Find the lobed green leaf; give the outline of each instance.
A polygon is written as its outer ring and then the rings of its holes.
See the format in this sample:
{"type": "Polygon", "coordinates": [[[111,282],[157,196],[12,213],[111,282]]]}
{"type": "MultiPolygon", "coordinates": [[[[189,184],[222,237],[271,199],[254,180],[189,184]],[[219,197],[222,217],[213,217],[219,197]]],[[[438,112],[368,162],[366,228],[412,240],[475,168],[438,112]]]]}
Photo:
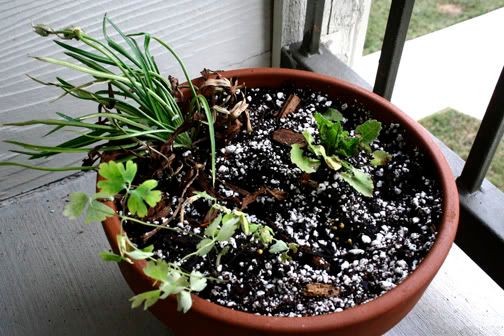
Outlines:
{"type": "Polygon", "coordinates": [[[148,210],[146,204],[153,208],[161,199],[161,191],[157,190],[153,190],[158,184],[156,180],[145,180],[141,185],[134,189],[130,190],[127,203],[128,209],[132,214],[141,217],[146,217],[148,210]]]}
{"type": "Polygon", "coordinates": [[[131,306],[132,308],[136,308],[142,305],[143,303],[144,307],[144,310],[146,310],[153,305],[159,300],[161,294],[161,290],[157,289],[159,290],[154,290],[142,293],[134,296],[135,297],[130,298],[131,303],[132,302],[131,306]]]}
{"type": "Polygon", "coordinates": [[[378,121],[373,119],[371,119],[366,121],[360,125],[356,127],[355,131],[360,137],[360,141],[365,144],[369,145],[370,144],[376,139],[377,139],[381,130],[381,122],[378,121]]]}

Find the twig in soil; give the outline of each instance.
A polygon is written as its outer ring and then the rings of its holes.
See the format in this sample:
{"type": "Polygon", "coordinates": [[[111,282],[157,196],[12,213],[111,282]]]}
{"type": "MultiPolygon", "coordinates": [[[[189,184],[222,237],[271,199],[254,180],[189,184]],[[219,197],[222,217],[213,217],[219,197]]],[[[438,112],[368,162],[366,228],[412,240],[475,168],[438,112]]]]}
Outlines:
{"type": "Polygon", "coordinates": [[[192,120],[184,120],[183,124],[175,130],[161,147],[159,151],[162,153],[166,153],[170,152],[173,144],[176,138],[181,134],[185,132],[190,129],[193,125],[194,121],[192,120]]]}
{"type": "Polygon", "coordinates": [[[250,193],[250,192],[246,190],[228,182],[227,181],[219,180],[225,186],[230,189],[238,193],[243,196],[249,195],[250,193]]]}
{"type": "Polygon", "coordinates": [[[245,209],[249,205],[254,202],[255,202],[257,198],[261,195],[263,195],[268,194],[278,200],[284,200],[287,196],[287,192],[284,191],[279,189],[271,189],[265,186],[261,187],[253,193],[250,193],[243,198],[241,209],[245,209]]]}
{"type": "Polygon", "coordinates": [[[301,99],[297,96],[293,94],[291,94],[284,105],[283,106],[281,110],[277,115],[277,118],[286,118],[288,115],[296,110],[301,101],[301,99]]]}
{"type": "Polygon", "coordinates": [[[176,218],[179,213],[184,205],[185,199],[185,195],[189,188],[199,175],[199,171],[204,168],[204,165],[195,162],[191,169],[190,173],[191,175],[187,180],[186,184],[183,189],[180,196],[179,195],[179,200],[178,204],[171,217],[158,227],[150,231],[145,233],[142,238],[144,242],[148,241],[151,238],[163,227],[168,226],[172,220],[176,218]]]}

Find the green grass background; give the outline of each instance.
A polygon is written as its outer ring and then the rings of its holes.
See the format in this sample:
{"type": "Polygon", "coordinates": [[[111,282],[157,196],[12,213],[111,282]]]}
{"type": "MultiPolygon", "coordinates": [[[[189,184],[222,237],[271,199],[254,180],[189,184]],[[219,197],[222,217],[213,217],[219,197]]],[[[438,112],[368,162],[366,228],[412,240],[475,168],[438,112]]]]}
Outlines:
{"type": "MultiPolygon", "coordinates": [[[[407,36],[410,39],[430,33],[468,19],[481,15],[504,6],[504,0],[416,0],[407,36]]],[[[466,160],[480,124],[479,120],[449,108],[420,120],[421,124],[459,155],[466,160]]],[[[380,50],[382,45],[389,9],[390,11],[391,0],[373,0],[372,3],[364,49],[364,55],[380,50]]],[[[497,187],[504,191],[504,140],[502,139],[486,177],[497,187]]]]}
{"type": "MultiPolygon", "coordinates": [[[[407,38],[410,39],[444,28],[454,24],[480,15],[504,6],[504,0],[454,0],[450,1],[432,0],[416,0],[408,32],[407,38]],[[447,6],[455,10],[446,10],[447,6]]],[[[371,8],[366,39],[364,49],[365,54],[380,50],[383,40],[388,14],[390,8],[391,0],[373,0],[371,8]]]]}
{"type": "MultiPolygon", "coordinates": [[[[449,108],[420,120],[421,124],[442,141],[451,149],[466,160],[480,124],[479,120],[449,108]]],[[[491,182],[502,191],[504,191],[504,139],[502,139],[493,160],[486,177],[491,182]]]]}

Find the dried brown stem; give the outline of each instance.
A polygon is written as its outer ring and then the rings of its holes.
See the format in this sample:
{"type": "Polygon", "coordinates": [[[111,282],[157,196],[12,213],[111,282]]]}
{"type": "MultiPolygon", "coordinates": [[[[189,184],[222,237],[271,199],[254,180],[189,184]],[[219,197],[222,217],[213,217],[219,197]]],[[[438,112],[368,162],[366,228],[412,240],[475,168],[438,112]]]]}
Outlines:
{"type": "Polygon", "coordinates": [[[150,231],[145,233],[142,237],[144,242],[148,241],[151,238],[160,230],[164,227],[167,227],[178,215],[186,200],[185,194],[189,188],[199,175],[199,171],[203,168],[203,164],[195,163],[191,168],[191,172],[183,189],[180,196],[179,195],[179,200],[176,208],[171,216],[159,226],[150,231]]]}

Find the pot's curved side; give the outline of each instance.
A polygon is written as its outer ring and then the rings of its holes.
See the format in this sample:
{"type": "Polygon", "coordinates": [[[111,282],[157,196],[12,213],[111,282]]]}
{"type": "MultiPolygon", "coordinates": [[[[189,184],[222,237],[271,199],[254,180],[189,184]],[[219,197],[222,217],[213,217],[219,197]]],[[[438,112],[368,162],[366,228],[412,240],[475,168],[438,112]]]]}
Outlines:
{"type": "MultiPolygon", "coordinates": [[[[157,317],[168,325],[178,335],[190,335],[203,332],[207,335],[226,335],[230,334],[249,335],[380,335],[396,324],[409,312],[419,299],[441,266],[448,253],[455,236],[458,220],[458,194],[452,173],[443,155],[426,130],[421,126],[383,98],[345,82],[326,76],[304,71],[266,68],[237,70],[222,73],[227,77],[237,77],[249,87],[281,87],[287,83],[322,91],[333,97],[349,102],[358,101],[375,114],[376,118],[386,121],[399,123],[408,130],[408,141],[420,147],[431,160],[433,168],[438,174],[443,193],[443,213],[436,241],[425,259],[413,273],[398,286],[384,295],[370,302],[336,313],[318,316],[295,318],[259,316],[234,310],[214,304],[193,295],[193,308],[186,314],[176,313],[176,304],[173,298],[159,302],[150,309],[157,317]]],[[[153,282],[143,274],[144,261],[132,264],[120,263],[121,271],[135,293],[149,290],[153,282]]],[[[107,219],[103,224],[106,235],[114,251],[118,251],[115,236],[119,233],[119,221],[117,217],[107,219]]]]}

